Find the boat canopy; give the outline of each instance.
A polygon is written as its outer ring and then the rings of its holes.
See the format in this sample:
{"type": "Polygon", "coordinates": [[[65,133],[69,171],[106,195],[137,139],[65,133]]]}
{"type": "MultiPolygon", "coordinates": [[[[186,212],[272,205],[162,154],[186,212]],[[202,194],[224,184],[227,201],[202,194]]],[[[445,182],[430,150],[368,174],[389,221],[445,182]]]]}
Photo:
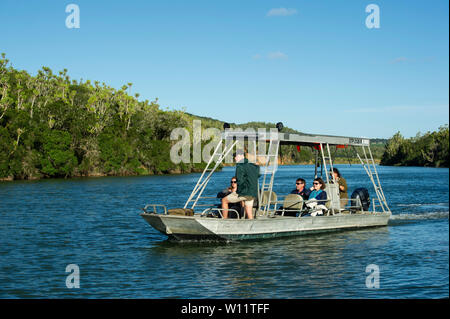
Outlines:
{"type": "Polygon", "coordinates": [[[247,130],[238,130],[226,129],[222,134],[222,139],[227,140],[247,140],[264,141],[268,142],[271,140],[275,140],[279,141],[281,145],[317,146],[319,144],[350,146],[370,146],[370,138],[322,135],[299,133],[282,133],[272,129],[270,131],[264,130],[258,130],[258,132],[247,130]]]}

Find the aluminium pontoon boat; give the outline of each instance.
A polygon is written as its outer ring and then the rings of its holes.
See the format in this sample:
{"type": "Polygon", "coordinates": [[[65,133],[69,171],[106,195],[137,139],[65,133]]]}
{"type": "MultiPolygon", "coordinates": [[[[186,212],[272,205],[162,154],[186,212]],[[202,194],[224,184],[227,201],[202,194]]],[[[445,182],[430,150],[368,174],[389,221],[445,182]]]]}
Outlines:
{"type": "Polygon", "coordinates": [[[232,130],[227,128],[222,134],[214,152],[188,198],[183,208],[169,209],[163,204],[147,204],[140,215],[154,228],[172,239],[181,240],[209,240],[228,241],[271,238],[285,236],[291,236],[348,229],[357,229],[365,227],[386,226],[391,214],[382,189],[374,160],[370,148],[370,139],[361,138],[304,134],[290,134],[272,130],[253,132],[232,130]],[[221,164],[242,141],[253,142],[254,150],[253,161],[264,162],[260,167],[262,172],[259,181],[258,199],[255,203],[253,210],[254,219],[245,219],[237,210],[229,209],[228,214],[231,218],[222,218],[222,210],[216,203],[204,204],[198,203],[206,199],[213,199],[202,195],[213,174],[221,164]],[[328,198],[323,206],[327,209],[311,213],[311,209],[299,195],[288,195],[282,200],[272,189],[281,145],[297,145],[297,148],[306,146],[315,149],[316,156],[315,175],[318,176],[318,161],[324,173],[328,198]],[[330,147],[343,148],[350,146],[354,148],[357,156],[373,186],[376,197],[370,199],[358,197],[350,199],[350,206],[341,207],[338,185],[333,175],[329,176],[328,172],[333,169],[330,147]],[[267,154],[256,155],[256,143],[259,147],[269,145],[267,154]],[[287,215],[287,211],[293,211],[297,213],[287,215]],[[309,209],[309,214],[303,214],[309,209]],[[361,156],[357,150],[362,151],[361,156]]]}

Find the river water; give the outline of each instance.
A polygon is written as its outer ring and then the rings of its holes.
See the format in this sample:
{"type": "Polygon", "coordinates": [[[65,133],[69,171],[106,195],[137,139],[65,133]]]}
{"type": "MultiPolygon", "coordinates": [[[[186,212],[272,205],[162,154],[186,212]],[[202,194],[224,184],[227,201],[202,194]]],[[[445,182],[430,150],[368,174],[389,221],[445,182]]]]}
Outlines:
{"type": "MultiPolygon", "coordinates": [[[[378,167],[381,182],[393,215],[387,227],[229,244],[209,243],[174,243],[152,228],[139,216],[140,210],[146,203],[159,203],[181,208],[200,174],[135,177],[112,177],[59,180],[0,182],[0,298],[441,298],[449,296],[449,169],[409,167],[378,167]],[[73,263],[79,268],[79,288],[68,289],[65,281],[75,273],[65,267],[73,263]],[[377,275],[379,286],[366,286],[367,277],[377,275]]],[[[313,166],[283,166],[278,169],[274,190],[279,194],[286,194],[294,188],[296,178],[303,177],[311,184],[313,176],[313,166]]],[[[357,187],[371,188],[364,171],[357,165],[336,165],[348,182],[349,194],[357,187]]],[[[209,186],[209,195],[213,196],[228,184],[234,173],[234,167],[228,167],[215,175],[209,186]]]]}

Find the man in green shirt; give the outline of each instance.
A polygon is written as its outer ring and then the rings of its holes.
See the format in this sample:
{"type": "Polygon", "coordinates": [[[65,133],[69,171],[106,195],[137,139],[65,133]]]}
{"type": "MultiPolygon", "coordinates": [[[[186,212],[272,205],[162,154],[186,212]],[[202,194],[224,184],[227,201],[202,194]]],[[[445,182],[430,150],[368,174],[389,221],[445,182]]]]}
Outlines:
{"type": "Polygon", "coordinates": [[[242,150],[238,150],[234,155],[236,163],[236,173],[235,175],[237,179],[237,191],[230,194],[222,199],[223,218],[228,218],[228,203],[244,202],[246,215],[248,219],[253,219],[253,205],[254,201],[258,196],[258,188],[259,166],[249,162],[242,150]]]}

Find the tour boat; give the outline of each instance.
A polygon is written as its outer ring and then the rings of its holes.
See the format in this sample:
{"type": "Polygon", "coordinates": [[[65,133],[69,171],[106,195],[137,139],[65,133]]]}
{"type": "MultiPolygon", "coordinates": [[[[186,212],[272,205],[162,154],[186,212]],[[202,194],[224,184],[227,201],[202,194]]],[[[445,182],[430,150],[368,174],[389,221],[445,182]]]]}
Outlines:
{"type": "MultiPolygon", "coordinates": [[[[161,204],[147,204],[140,215],[154,228],[171,239],[182,241],[196,240],[201,241],[233,241],[271,238],[370,227],[387,226],[391,214],[380,181],[370,147],[370,139],[366,138],[319,135],[299,133],[281,133],[282,123],[276,129],[252,131],[246,130],[233,130],[228,127],[222,132],[218,143],[204,170],[182,208],[169,208],[161,204]],[[259,163],[261,175],[258,182],[258,197],[253,208],[253,219],[248,219],[235,209],[228,209],[228,218],[223,218],[222,210],[216,198],[202,196],[212,176],[226,158],[230,159],[232,151],[246,142],[249,160],[259,163]],[[284,196],[273,191],[279,159],[281,145],[296,145],[299,150],[303,147],[310,147],[315,153],[315,177],[322,177],[326,184],[327,200],[320,205],[310,205],[300,195],[290,194],[284,196]],[[368,190],[360,187],[349,199],[349,204],[341,207],[338,184],[333,174],[328,173],[334,168],[330,149],[343,148],[352,147],[372,185],[375,196],[370,199],[368,190]],[[260,150],[268,146],[268,151],[261,154],[260,150]],[[212,202],[204,203],[205,199],[212,202]],[[249,150],[253,145],[253,152],[249,150]]],[[[298,176],[292,176],[294,181],[298,176]]]]}

